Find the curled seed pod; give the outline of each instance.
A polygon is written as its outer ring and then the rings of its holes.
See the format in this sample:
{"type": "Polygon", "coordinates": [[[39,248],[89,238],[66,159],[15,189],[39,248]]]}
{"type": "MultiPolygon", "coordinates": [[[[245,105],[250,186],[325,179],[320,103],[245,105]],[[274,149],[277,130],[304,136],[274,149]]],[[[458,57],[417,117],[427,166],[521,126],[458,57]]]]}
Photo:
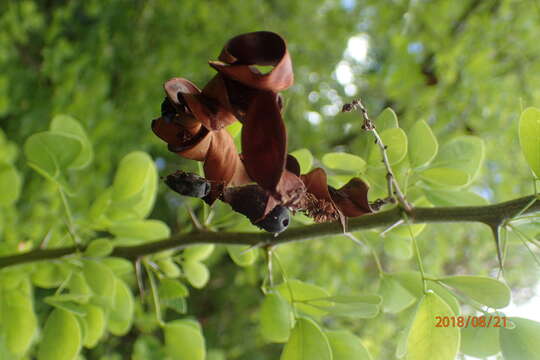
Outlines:
{"type": "Polygon", "coordinates": [[[195,174],[181,171],[177,171],[176,173],[168,175],[165,180],[165,183],[173,190],[178,193],[182,195],[194,197],[201,198],[205,197],[210,192],[211,186],[209,181],[195,174]]]}
{"type": "Polygon", "coordinates": [[[169,98],[165,98],[161,105],[161,114],[163,119],[168,123],[172,122],[177,112],[173,105],[172,105],[168,99],[169,98]]]}
{"type": "Polygon", "coordinates": [[[274,208],[268,215],[258,222],[255,222],[254,225],[268,232],[275,233],[280,233],[284,231],[288,226],[290,222],[290,217],[288,209],[286,207],[279,205],[274,208]]]}

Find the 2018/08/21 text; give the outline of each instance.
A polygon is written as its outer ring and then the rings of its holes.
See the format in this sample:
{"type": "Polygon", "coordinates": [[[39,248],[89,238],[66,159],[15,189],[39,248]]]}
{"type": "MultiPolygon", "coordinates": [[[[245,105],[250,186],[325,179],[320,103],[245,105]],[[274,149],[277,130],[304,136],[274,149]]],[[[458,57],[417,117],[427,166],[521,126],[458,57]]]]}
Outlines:
{"type": "Polygon", "coordinates": [[[436,322],[435,327],[445,327],[443,328],[452,327],[466,328],[469,327],[480,327],[484,328],[489,327],[494,327],[498,328],[503,327],[507,328],[507,318],[504,316],[474,316],[468,315],[470,316],[436,316],[435,318],[436,322]]]}

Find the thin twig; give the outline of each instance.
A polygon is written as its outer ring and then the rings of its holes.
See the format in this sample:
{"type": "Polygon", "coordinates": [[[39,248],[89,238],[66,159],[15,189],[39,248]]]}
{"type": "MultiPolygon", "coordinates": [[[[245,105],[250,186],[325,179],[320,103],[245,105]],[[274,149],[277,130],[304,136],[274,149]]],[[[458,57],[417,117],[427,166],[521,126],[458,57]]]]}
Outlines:
{"type": "Polygon", "coordinates": [[[190,218],[193,224],[197,230],[203,230],[204,228],[201,224],[191,208],[188,204],[184,204],[184,206],[190,216],[190,218]]]}
{"type": "Polygon", "coordinates": [[[145,293],[142,270],[141,263],[142,259],[140,256],[135,262],[135,269],[137,282],[140,296],[141,300],[142,301],[144,302],[145,294],[145,293]]]}
{"type": "Polygon", "coordinates": [[[363,119],[362,129],[372,133],[380,150],[387,173],[386,177],[387,179],[388,195],[388,199],[393,199],[398,201],[405,211],[409,213],[412,209],[411,204],[406,200],[405,196],[401,190],[393,172],[388,158],[387,149],[376,129],[374,122],[369,117],[367,110],[360,99],[355,99],[349,104],[345,104],[342,109],[342,112],[350,112],[357,109],[361,114],[363,119]]]}

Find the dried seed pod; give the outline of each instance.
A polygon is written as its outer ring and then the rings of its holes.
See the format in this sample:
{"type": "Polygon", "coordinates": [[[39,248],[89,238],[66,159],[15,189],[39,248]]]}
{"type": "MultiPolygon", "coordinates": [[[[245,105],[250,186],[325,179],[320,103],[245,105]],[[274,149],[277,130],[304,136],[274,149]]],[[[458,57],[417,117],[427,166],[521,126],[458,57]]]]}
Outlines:
{"type": "Polygon", "coordinates": [[[269,201],[269,197],[266,191],[258,185],[248,185],[237,187],[229,187],[224,190],[223,200],[229,204],[233,210],[242,214],[249,218],[251,223],[269,232],[276,233],[284,231],[289,224],[290,218],[288,209],[284,206],[280,205],[276,206],[265,216],[264,214],[269,201]]]}
{"type": "Polygon", "coordinates": [[[223,196],[223,200],[231,206],[233,210],[242,214],[249,218],[252,223],[259,221],[263,218],[268,200],[268,195],[259,185],[253,184],[235,187],[229,187],[224,190],[223,196]]]}
{"type": "Polygon", "coordinates": [[[165,183],[173,190],[178,193],[182,195],[200,198],[207,196],[210,192],[211,186],[209,181],[195,174],[181,171],[178,171],[173,174],[168,175],[165,180],[165,183]]]}

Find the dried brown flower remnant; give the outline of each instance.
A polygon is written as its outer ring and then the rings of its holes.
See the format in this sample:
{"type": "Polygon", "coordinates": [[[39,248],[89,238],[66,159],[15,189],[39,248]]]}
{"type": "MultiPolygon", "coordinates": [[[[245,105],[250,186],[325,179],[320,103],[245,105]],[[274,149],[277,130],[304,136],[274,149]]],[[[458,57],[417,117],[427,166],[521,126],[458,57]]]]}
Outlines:
{"type": "Polygon", "coordinates": [[[230,204],[233,210],[243,213],[255,224],[271,232],[280,232],[289,224],[288,209],[295,211],[304,211],[319,221],[332,221],[339,218],[344,225],[344,216],[358,216],[370,211],[367,202],[367,186],[358,179],[337,190],[327,186],[326,175],[321,168],[300,177],[300,168],[295,158],[287,154],[287,135],[281,114],[282,100],[278,92],[286,89],[293,84],[292,64],[285,41],[276,33],[261,31],[237,36],[229,40],[221,52],[218,61],[210,61],[210,66],[219,72],[202,90],[188,80],[181,78],[172,78],[164,84],[166,98],[162,105],[162,116],[152,122],[152,130],[168,144],[169,150],[185,158],[204,162],[205,183],[195,176],[180,171],[167,177],[167,184],[178,193],[197,194],[211,205],[217,198],[230,204]],[[230,135],[224,128],[238,119],[243,124],[241,138],[243,153],[239,154],[230,135]],[[256,66],[271,66],[272,70],[263,74],[256,66]]]}

